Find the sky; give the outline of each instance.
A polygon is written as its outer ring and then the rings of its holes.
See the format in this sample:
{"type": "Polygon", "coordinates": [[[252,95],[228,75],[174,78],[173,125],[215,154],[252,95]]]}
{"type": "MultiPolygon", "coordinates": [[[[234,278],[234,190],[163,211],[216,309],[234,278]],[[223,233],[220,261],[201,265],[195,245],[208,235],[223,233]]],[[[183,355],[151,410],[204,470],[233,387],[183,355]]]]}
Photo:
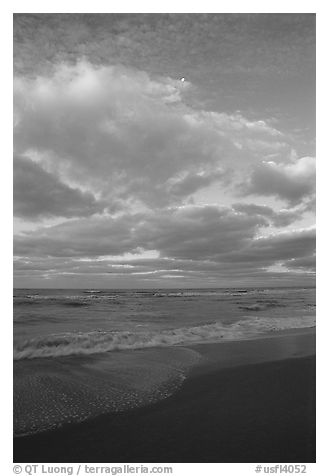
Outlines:
{"type": "Polygon", "coordinates": [[[14,14],[14,286],[19,287],[92,288],[149,288],[257,286],[313,286],[315,277],[315,14],[275,14],[14,14]]]}

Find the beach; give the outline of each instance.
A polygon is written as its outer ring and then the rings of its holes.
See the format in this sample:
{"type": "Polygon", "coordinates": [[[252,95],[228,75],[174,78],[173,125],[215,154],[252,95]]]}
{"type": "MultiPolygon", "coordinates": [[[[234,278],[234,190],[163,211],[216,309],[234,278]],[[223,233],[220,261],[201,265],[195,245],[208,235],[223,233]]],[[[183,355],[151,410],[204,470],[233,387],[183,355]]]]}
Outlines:
{"type": "MultiPolygon", "coordinates": [[[[236,462],[315,462],[315,328],[302,328],[268,333],[255,339],[250,339],[190,345],[185,349],[198,354],[200,359],[193,363],[182,382],[167,397],[144,403],[140,406],[112,413],[108,412],[77,423],[65,424],[58,429],[14,438],[14,462],[236,462]]],[[[154,356],[155,349],[143,349],[143,358],[151,351],[154,356]]],[[[137,356],[139,351],[130,351],[137,356]]]]}

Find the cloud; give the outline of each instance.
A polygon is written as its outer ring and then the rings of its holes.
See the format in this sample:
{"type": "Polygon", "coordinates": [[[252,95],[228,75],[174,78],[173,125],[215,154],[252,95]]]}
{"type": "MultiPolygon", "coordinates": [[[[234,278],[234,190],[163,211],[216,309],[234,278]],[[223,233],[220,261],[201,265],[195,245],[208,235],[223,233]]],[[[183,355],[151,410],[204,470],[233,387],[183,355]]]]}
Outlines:
{"type": "MultiPolygon", "coordinates": [[[[148,73],[179,78],[183,76],[195,86],[187,95],[189,104],[198,104],[202,109],[217,111],[247,111],[261,118],[275,115],[282,125],[287,125],[286,118],[290,123],[289,129],[294,135],[295,147],[309,150],[309,143],[314,137],[315,73],[315,14],[309,14],[199,14],[48,14],[14,14],[14,72],[22,76],[51,75],[59,63],[74,64],[83,57],[95,65],[128,65],[148,73]]],[[[312,155],[313,146],[307,154],[312,155]]]]}
{"type": "Polygon", "coordinates": [[[183,174],[177,177],[173,177],[167,181],[168,191],[172,196],[177,197],[185,197],[190,195],[197,191],[210,185],[215,182],[220,181],[224,184],[229,178],[231,174],[227,171],[224,172],[221,168],[217,170],[208,170],[210,171],[203,170],[199,172],[191,172],[183,174]]]}
{"type": "Polygon", "coordinates": [[[259,226],[266,226],[267,222],[261,217],[248,216],[244,214],[237,214],[229,208],[213,206],[189,206],[183,208],[173,209],[152,215],[136,229],[136,235],[140,243],[147,243],[148,248],[158,250],[162,256],[186,259],[200,259],[211,258],[218,254],[224,254],[232,250],[243,247],[255,234],[259,226]]]}
{"type": "Polygon", "coordinates": [[[265,258],[276,262],[305,257],[314,253],[315,247],[316,234],[314,228],[289,231],[282,232],[258,239],[254,241],[250,250],[252,256],[257,260],[256,253],[260,260],[265,258]]]}
{"type": "Polygon", "coordinates": [[[87,216],[104,210],[105,204],[96,200],[92,194],[75,188],[72,188],[61,182],[57,176],[45,171],[37,164],[27,158],[15,156],[14,161],[14,215],[18,217],[22,217],[30,220],[34,220],[46,217],[53,217],[60,216],[69,218],[74,217],[87,216]]]}
{"type": "Polygon", "coordinates": [[[16,236],[16,254],[23,256],[87,256],[120,255],[127,252],[135,253],[141,250],[157,250],[162,256],[181,258],[193,258],[211,256],[218,253],[224,253],[240,247],[247,241],[253,237],[258,226],[267,224],[266,220],[262,217],[236,213],[230,208],[210,206],[188,206],[161,210],[154,212],[147,212],[123,214],[116,217],[105,216],[76,220],[26,233],[16,236]]]}
{"type": "Polygon", "coordinates": [[[233,71],[260,75],[297,76],[303,70],[308,71],[314,60],[313,56],[315,39],[315,14],[293,14],[247,14],[241,15],[213,14],[110,14],[106,15],[92,14],[57,14],[14,14],[15,66],[18,71],[33,73],[43,71],[60,60],[71,61],[84,55],[92,62],[106,64],[114,59],[121,64],[142,65],[145,70],[169,71],[168,70],[186,71],[185,77],[192,75],[204,80],[215,75],[223,76],[233,71]]]}
{"type": "Polygon", "coordinates": [[[236,271],[236,265],[240,270],[245,267],[262,269],[279,262],[306,257],[313,254],[315,245],[315,230],[292,231],[259,237],[259,230],[270,223],[266,217],[256,213],[239,211],[226,207],[204,206],[189,206],[153,212],[146,212],[135,214],[123,214],[114,218],[109,216],[95,217],[70,221],[66,223],[17,235],[15,242],[15,252],[17,256],[42,259],[46,257],[59,260],[82,259],[89,266],[93,262],[102,267],[102,261],[118,257],[116,265],[129,263],[139,267],[145,264],[150,267],[145,271],[157,269],[172,269],[199,270],[200,262],[209,271],[221,263],[221,269],[236,271]],[[126,253],[143,255],[144,251],[156,251],[157,258],[134,261],[131,256],[128,260],[120,261],[121,257],[126,253]],[[168,266],[168,259],[173,261],[173,266],[168,266]]]}
{"type": "Polygon", "coordinates": [[[304,157],[294,160],[289,163],[264,162],[254,167],[247,182],[239,187],[242,194],[247,195],[253,194],[254,195],[273,196],[277,198],[285,200],[291,205],[295,205],[304,199],[309,199],[314,195],[315,189],[315,158],[311,157],[304,157]]]}
{"type": "Polygon", "coordinates": [[[315,273],[316,269],[316,258],[315,254],[311,254],[310,256],[302,257],[289,260],[284,263],[287,268],[292,269],[296,269],[302,271],[306,271],[315,273]]]}
{"type": "Polygon", "coordinates": [[[315,229],[311,229],[287,231],[274,234],[258,238],[250,241],[248,246],[235,252],[227,254],[220,259],[228,263],[237,263],[240,267],[244,264],[256,269],[267,269],[274,265],[281,264],[293,269],[292,263],[296,260],[307,258],[315,253],[315,229]]]}
{"type": "MultiPolygon", "coordinates": [[[[197,237],[193,247],[192,242],[188,244],[190,252],[194,250],[196,254],[177,258],[178,251],[177,247],[171,258],[162,250],[158,257],[151,258],[143,257],[143,253],[138,256],[138,250],[135,259],[132,255],[122,256],[92,257],[78,256],[74,257],[64,256],[67,248],[77,237],[70,237],[68,232],[65,243],[53,226],[52,233],[63,247],[60,253],[60,246],[54,253],[54,243],[48,239],[47,246],[42,237],[35,233],[26,238],[26,249],[30,253],[28,257],[20,257],[15,260],[15,275],[18,280],[27,278],[38,281],[43,277],[53,283],[59,283],[61,279],[89,286],[91,282],[98,286],[116,285],[131,286],[149,285],[163,287],[168,275],[181,281],[177,284],[186,286],[215,285],[234,285],[255,283],[259,285],[271,283],[295,285],[304,283],[309,285],[314,275],[314,258],[315,236],[314,230],[291,231],[257,239],[251,238],[240,242],[236,236],[232,235],[234,242],[229,252],[221,252],[225,247],[219,245],[214,248],[210,237],[210,252],[205,239],[201,248],[197,237]],[[52,257],[46,256],[46,252],[51,253],[52,257]]],[[[180,238],[179,230],[175,234],[172,229],[166,241],[177,242],[180,238]]],[[[86,240],[92,250],[93,237],[89,235],[86,240]]],[[[76,246],[81,249],[80,241],[76,246]]],[[[88,250],[84,247],[84,254],[88,250]]]]}
{"type": "Polygon", "coordinates": [[[185,96],[191,85],[168,77],[154,78],[144,72],[118,66],[95,66],[83,60],[74,65],[60,64],[52,75],[38,77],[34,79],[21,77],[15,78],[15,122],[14,139],[16,152],[21,155],[28,155],[40,163],[46,171],[58,174],[66,180],[92,192],[99,192],[109,204],[116,200],[132,203],[140,202],[152,207],[161,207],[180,203],[192,194],[216,181],[222,183],[228,180],[228,170],[234,165],[243,164],[248,157],[251,161],[260,160],[264,151],[254,151],[254,141],[262,140],[269,149],[277,150],[277,138],[282,134],[264,121],[251,121],[239,114],[229,114],[198,110],[186,105],[185,96]]]}
{"type": "Polygon", "coordinates": [[[242,203],[237,203],[233,205],[234,210],[248,214],[253,215],[257,215],[265,217],[270,221],[273,226],[278,227],[282,227],[287,226],[294,222],[298,220],[302,217],[304,211],[304,207],[300,207],[294,210],[283,210],[275,211],[270,207],[265,205],[261,205],[242,203]]]}
{"type": "Polygon", "coordinates": [[[15,237],[15,271],[21,285],[38,285],[48,278],[53,286],[80,286],[103,285],[140,287],[139,280],[159,286],[173,277],[176,286],[231,284],[256,282],[261,285],[269,278],[281,284],[282,276],[310,276],[313,268],[314,233],[308,229],[314,209],[315,171],[312,110],[314,93],[314,15],[295,15],[149,14],[145,15],[17,14],[14,19],[14,120],[14,207],[19,229],[26,230],[15,237]],[[305,229],[290,231],[295,222],[305,229]],[[252,194],[256,203],[233,203],[247,201],[252,194]]]}

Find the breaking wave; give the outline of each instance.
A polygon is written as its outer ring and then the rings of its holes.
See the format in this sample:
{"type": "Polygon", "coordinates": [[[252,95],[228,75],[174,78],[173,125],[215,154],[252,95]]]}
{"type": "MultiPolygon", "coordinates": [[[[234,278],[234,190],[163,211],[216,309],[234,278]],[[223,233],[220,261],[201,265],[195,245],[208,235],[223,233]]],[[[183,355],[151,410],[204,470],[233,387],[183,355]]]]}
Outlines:
{"type": "Polygon", "coordinates": [[[22,342],[16,342],[14,346],[14,360],[87,354],[93,354],[119,350],[143,348],[207,342],[214,342],[222,340],[239,340],[253,337],[274,331],[315,326],[315,316],[306,316],[298,318],[268,318],[255,316],[226,325],[219,322],[195,327],[187,327],[158,331],[151,331],[131,332],[127,331],[113,332],[94,331],[85,333],[69,333],[57,334],[29,339],[22,342]]]}

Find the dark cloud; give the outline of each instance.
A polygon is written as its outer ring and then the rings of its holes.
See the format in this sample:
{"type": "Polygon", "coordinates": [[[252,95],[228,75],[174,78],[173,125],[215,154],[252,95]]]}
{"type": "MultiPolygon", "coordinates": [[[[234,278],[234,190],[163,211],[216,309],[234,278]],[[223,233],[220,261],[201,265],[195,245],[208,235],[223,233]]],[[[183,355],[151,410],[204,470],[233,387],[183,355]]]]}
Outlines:
{"type": "Polygon", "coordinates": [[[17,255],[22,256],[56,256],[67,257],[111,255],[119,255],[134,249],[134,245],[129,230],[131,225],[128,220],[114,220],[110,217],[102,218],[92,218],[88,220],[72,221],[51,227],[36,230],[36,231],[16,236],[14,248],[17,255]]]}
{"type": "Polygon", "coordinates": [[[15,156],[14,161],[14,215],[18,217],[23,217],[32,220],[47,217],[72,217],[87,216],[104,210],[105,204],[97,201],[91,193],[85,192],[62,183],[59,178],[52,174],[45,171],[37,164],[27,158],[15,156]]]}
{"type": "Polygon", "coordinates": [[[253,247],[257,254],[260,254],[270,260],[277,262],[285,262],[291,259],[297,259],[307,257],[315,252],[316,238],[315,228],[312,229],[284,232],[265,238],[256,241],[253,247]]]}
{"type": "Polygon", "coordinates": [[[78,220],[17,236],[15,250],[16,254],[22,257],[17,262],[17,270],[22,273],[32,269],[40,272],[55,268],[55,273],[88,274],[111,274],[121,276],[144,276],[148,274],[160,277],[165,273],[172,273],[196,278],[221,276],[228,274],[232,276],[262,273],[272,266],[278,264],[283,264],[292,270],[307,264],[305,260],[314,253],[315,243],[315,230],[289,231],[257,238],[256,234],[260,228],[267,225],[266,219],[258,213],[253,215],[241,211],[237,212],[229,208],[208,206],[204,207],[191,206],[163,211],[159,213],[143,213],[132,215],[123,215],[115,219],[110,217],[94,218],[78,220]],[[157,249],[158,257],[133,259],[133,254],[157,249]],[[128,259],[120,259],[126,252],[131,254],[128,259]]]}
{"type": "Polygon", "coordinates": [[[195,192],[203,188],[208,186],[217,181],[225,182],[230,175],[229,171],[217,170],[212,170],[208,172],[203,171],[199,173],[189,173],[181,178],[174,179],[168,184],[169,188],[169,192],[175,197],[184,197],[192,195],[195,192]]]}
{"type": "Polygon", "coordinates": [[[252,172],[248,181],[241,186],[242,193],[246,195],[255,194],[253,195],[273,196],[285,200],[292,205],[296,205],[302,200],[313,196],[315,191],[315,159],[311,157],[304,157],[287,164],[271,162],[264,162],[254,167],[252,172]]]}
{"type": "Polygon", "coordinates": [[[253,237],[258,227],[268,225],[264,217],[233,213],[231,209],[212,206],[190,206],[188,207],[167,209],[155,212],[122,215],[116,218],[110,216],[71,221],[63,224],[18,236],[16,240],[16,254],[24,256],[30,255],[67,256],[87,256],[118,255],[128,252],[136,252],[140,250],[157,250],[164,256],[180,258],[204,258],[220,253],[226,253],[232,250],[240,248],[253,237]]]}
{"type": "Polygon", "coordinates": [[[231,209],[212,206],[190,206],[151,216],[148,221],[137,229],[136,233],[141,242],[147,242],[150,249],[156,249],[164,256],[189,259],[203,259],[219,254],[224,254],[244,246],[255,234],[259,226],[266,226],[268,222],[262,217],[249,216],[245,214],[235,214],[231,209]]]}
{"type": "Polygon", "coordinates": [[[296,269],[302,271],[306,271],[315,273],[316,269],[316,259],[315,254],[312,254],[312,255],[304,257],[292,259],[287,261],[284,263],[286,267],[293,270],[296,269]]]}
{"type": "Polygon", "coordinates": [[[275,211],[270,207],[265,205],[261,205],[242,203],[238,203],[233,205],[234,210],[248,214],[253,215],[257,215],[265,217],[276,227],[285,227],[298,220],[302,217],[304,209],[289,210],[285,210],[275,211]]]}
{"type": "Polygon", "coordinates": [[[25,258],[20,258],[15,261],[15,275],[18,280],[29,277],[37,282],[41,276],[53,283],[60,282],[60,278],[87,285],[93,282],[96,286],[117,285],[139,287],[143,282],[145,286],[158,287],[166,285],[170,287],[177,285],[187,286],[199,286],[200,282],[205,286],[222,286],[250,284],[259,285],[312,285],[315,271],[314,264],[314,233],[309,231],[287,233],[279,237],[267,237],[256,241],[252,240],[245,244],[243,253],[239,250],[232,251],[229,255],[225,254],[216,254],[212,257],[205,259],[200,256],[194,258],[184,259],[163,257],[153,258],[136,258],[128,257],[124,259],[98,258],[33,257],[25,258]]]}
{"type": "Polygon", "coordinates": [[[236,252],[227,255],[221,258],[229,262],[248,262],[257,265],[267,267],[279,262],[282,262],[286,260],[304,257],[313,254],[315,249],[315,231],[313,228],[304,230],[288,231],[258,238],[249,242],[249,246],[236,252]]]}

